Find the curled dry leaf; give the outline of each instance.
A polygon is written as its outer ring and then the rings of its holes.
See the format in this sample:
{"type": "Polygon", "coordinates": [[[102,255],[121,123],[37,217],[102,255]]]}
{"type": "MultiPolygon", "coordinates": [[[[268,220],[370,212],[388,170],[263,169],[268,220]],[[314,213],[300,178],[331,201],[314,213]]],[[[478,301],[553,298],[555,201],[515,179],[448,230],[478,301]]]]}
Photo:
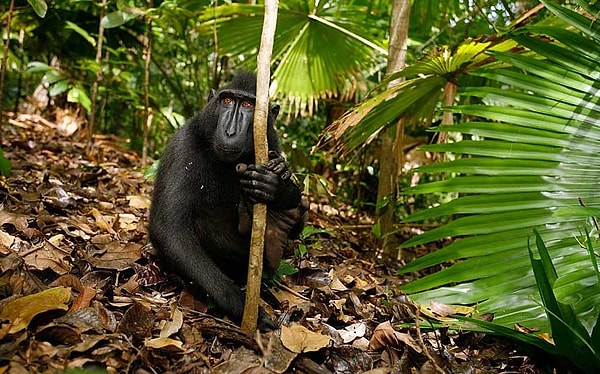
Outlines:
{"type": "Polygon", "coordinates": [[[283,345],[279,337],[274,334],[270,334],[266,352],[263,352],[264,358],[264,367],[276,373],[283,373],[287,371],[292,362],[298,355],[298,354],[287,349],[283,345]]]}
{"type": "Polygon", "coordinates": [[[166,321],[162,327],[159,336],[162,338],[166,338],[172,335],[180,330],[183,324],[183,313],[178,308],[174,302],[171,306],[170,320],[166,321]]]}
{"type": "Polygon", "coordinates": [[[394,329],[389,321],[379,324],[374,331],[369,344],[369,350],[375,351],[389,346],[398,348],[402,348],[402,343],[412,348],[415,352],[420,353],[422,350],[418,343],[408,334],[399,332],[394,329]]]}
{"type": "Polygon", "coordinates": [[[288,327],[286,326],[282,326],[281,331],[281,340],[284,346],[293,352],[297,353],[317,351],[329,345],[330,340],[329,336],[314,332],[311,331],[299,324],[293,324],[288,327]]]}
{"type": "Polygon", "coordinates": [[[26,328],[34,317],[41,313],[52,310],[68,310],[67,302],[71,299],[71,293],[69,289],[62,287],[55,287],[38,293],[18,298],[8,303],[0,312],[0,320],[4,322],[0,329],[0,339],[6,336],[20,331],[26,328]]]}
{"type": "Polygon", "coordinates": [[[353,341],[358,338],[362,337],[366,334],[367,327],[365,322],[358,322],[346,327],[341,330],[337,330],[344,343],[347,344],[353,341]]]}
{"type": "Polygon", "coordinates": [[[160,337],[158,338],[149,339],[145,341],[145,346],[149,348],[156,349],[161,349],[171,351],[182,351],[182,347],[183,343],[180,341],[165,337],[160,337]]]}
{"type": "Polygon", "coordinates": [[[431,301],[430,304],[430,308],[432,312],[440,316],[445,317],[456,313],[456,312],[451,306],[441,303],[435,301],[431,301]]]}
{"type": "Polygon", "coordinates": [[[94,217],[96,226],[103,232],[107,232],[111,234],[112,235],[117,236],[116,232],[109,223],[109,219],[102,215],[98,209],[94,208],[92,208],[91,213],[94,217]]]}

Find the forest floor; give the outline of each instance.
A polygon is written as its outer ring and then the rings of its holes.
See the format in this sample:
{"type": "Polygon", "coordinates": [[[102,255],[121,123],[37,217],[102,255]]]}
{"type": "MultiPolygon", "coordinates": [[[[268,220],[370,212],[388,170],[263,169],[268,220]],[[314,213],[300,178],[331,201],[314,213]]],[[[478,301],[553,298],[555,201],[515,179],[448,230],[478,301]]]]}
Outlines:
{"type": "Polygon", "coordinates": [[[343,219],[314,203],[308,224],[330,234],[316,234],[307,239],[308,253],[292,263],[300,270],[271,287],[269,303],[283,328],[274,332],[252,336],[243,333],[237,326],[215,315],[208,302],[195,297],[177,278],[163,273],[147,240],[147,222],[152,186],[144,177],[140,157],[118,139],[98,135],[90,152],[76,135],[63,135],[57,125],[38,116],[18,115],[2,128],[4,154],[12,164],[12,177],[0,179],[0,373],[94,372],[127,373],[466,373],[557,373],[574,371],[557,366],[556,359],[513,342],[481,333],[428,328],[419,317],[420,309],[396,289],[404,280],[391,268],[376,263],[376,247],[367,236],[342,227],[343,219]]]}

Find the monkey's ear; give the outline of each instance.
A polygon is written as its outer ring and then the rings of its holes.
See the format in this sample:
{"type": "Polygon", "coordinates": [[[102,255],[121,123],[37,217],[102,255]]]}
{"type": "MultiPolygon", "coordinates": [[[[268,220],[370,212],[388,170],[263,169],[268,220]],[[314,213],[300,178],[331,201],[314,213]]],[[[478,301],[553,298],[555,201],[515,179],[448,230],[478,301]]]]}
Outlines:
{"type": "Polygon", "coordinates": [[[211,101],[211,99],[217,95],[217,93],[215,89],[211,89],[209,93],[207,98],[207,102],[211,101]]]}
{"type": "Polygon", "coordinates": [[[273,116],[273,120],[275,120],[278,115],[280,111],[280,105],[276,104],[272,104],[270,109],[271,113],[273,116]]]}

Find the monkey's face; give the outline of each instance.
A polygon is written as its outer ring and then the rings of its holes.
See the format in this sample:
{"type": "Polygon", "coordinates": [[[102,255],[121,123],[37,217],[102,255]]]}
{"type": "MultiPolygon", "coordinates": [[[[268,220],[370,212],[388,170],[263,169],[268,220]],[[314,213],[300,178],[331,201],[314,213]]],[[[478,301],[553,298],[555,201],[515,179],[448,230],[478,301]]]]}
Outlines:
{"type": "Polygon", "coordinates": [[[252,128],[255,104],[255,96],[242,91],[227,89],[220,92],[218,96],[217,119],[217,126],[213,138],[213,147],[215,152],[222,161],[227,162],[234,162],[241,158],[244,154],[252,154],[253,150],[253,139],[252,128]]]}

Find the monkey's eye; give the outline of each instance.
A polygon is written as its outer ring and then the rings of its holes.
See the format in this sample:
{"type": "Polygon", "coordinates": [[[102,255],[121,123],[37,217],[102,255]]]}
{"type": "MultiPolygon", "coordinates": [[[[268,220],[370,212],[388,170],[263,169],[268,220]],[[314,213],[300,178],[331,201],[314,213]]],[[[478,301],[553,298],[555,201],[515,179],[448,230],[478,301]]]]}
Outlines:
{"type": "Polygon", "coordinates": [[[248,108],[246,109],[252,108],[254,107],[254,103],[250,102],[252,101],[244,100],[241,104],[243,108],[248,108]]]}
{"type": "Polygon", "coordinates": [[[229,105],[233,104],[234,100],[230,97],[224,97],[222,101],[224,105],[229,105]]]}

